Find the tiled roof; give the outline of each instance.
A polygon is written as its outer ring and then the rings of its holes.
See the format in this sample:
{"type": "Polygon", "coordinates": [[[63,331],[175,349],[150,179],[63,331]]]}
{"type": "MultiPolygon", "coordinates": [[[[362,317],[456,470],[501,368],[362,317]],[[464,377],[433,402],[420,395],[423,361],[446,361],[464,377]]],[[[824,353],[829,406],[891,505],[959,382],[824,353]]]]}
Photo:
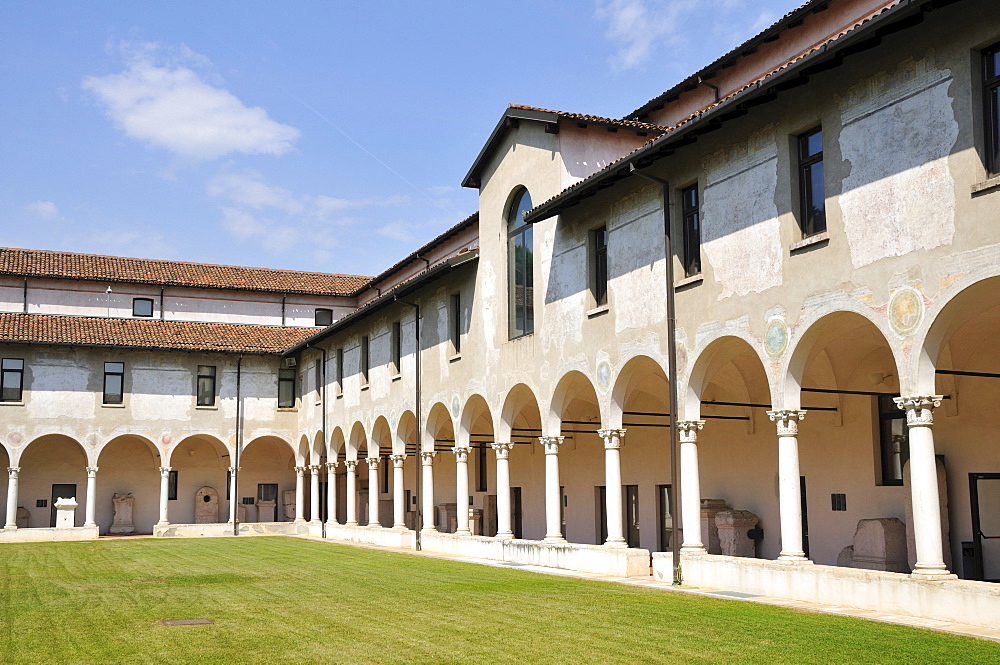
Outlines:
{"type": "Polygon", "coordinates": [[[368,282],[369,277],[288,270],[232,266],[51,251],[10,248],[0,248],[0,274],[90,280],[117,283],[125,282],[172,286],[304,294],[350,296],[368,282]]]}
{"type": "Polygon", "coordinates": [[[473,225],[478,225],[479,219],[479,211],[476,211],[454,226],[448,229],[375,277],[371,278],[370,283],[376,285],[387,277],[397,272],[407,265],[417,260],[419,256],[445,242],[473,225]]]}
{"type": "Polygon", "coordinates": [[[584,114],[554,110],[518,104],[508,104],[512,108],[536,111],[555,114],[562,118],[570,119],[588,123],[599,124],[604,126],[619,127],[637,131],[645,131],[657,133],[661,133],[667,130],[666,126],[629,119],[616,119],[584,114]]]}
{"type": "Polygon", "coordinates": [[[7,342],[33,343],[50,345],[89,346],[263,354],[279,354],[314,334],[317,328],[305,328],[212,323],[179,322],[144,319],[124,319],[12,313],[0,313],[0,343],[7,342]]]}

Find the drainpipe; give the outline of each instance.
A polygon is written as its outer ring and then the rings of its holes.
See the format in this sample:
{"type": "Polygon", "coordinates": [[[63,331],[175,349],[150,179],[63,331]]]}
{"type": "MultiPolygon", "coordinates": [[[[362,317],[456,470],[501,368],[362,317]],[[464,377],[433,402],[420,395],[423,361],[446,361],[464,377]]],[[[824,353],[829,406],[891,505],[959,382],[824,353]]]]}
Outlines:
{"type": "Polygon", "coordinates": [[[164,305],[164,287],[161,287],[160,292],[160,320],[163,321],[165,320],[164,305]]]}
{"type": "MultiPolygon", "coordinates": [[[[327,406],[326,399],[327,390],[326,379],[327,357],[327,348],[322,348],[322,362],[319,382],[320,380],[319,390],[321,410],[321,429],[324,443],[324,447],[326,446],[327,414],[326,410],[327,406]]],[[[330,518],[329,514],[326,520],[321,520],[321,534],[324,539],[326,538],[326,525],[330,518]]],[[[327,493],[335,490],[328,473],[327,493]]],[[[326,502],[326,508],[330,507],[328,498],[326,502]]],[[[323,505],[321,508],[320,512],[322,512],[323,505]]]]}
{"type": "Polygon", "coordinates": [[[281,307],[281,326],[284,327],[286,326],[286,302],[287,294],[282,294],[281,307]]]}
{"type": "Polygon", "coordinates": [[[23,313],[26,314],[28,313],[28,277],[26,276],[24,277],[23,292],[23,313]]]}
{"type": "MultiPolygon", "coordinates": [[[[232,501],[239,501],[238,482],[241,449],[242,447],[242,428],[243,411],[241,407],[241,367],[244,354],[240,354],[237,364],[236,397],[236,442],[235,459],[233,469],[233,482],[234,494],[231,498],[232,501]]],[[[233,511],[234,515],[234,536],[239,536],[238,508],[237,504],[237,509],[233,511]]]]}
{"type": "MultiPolygon", "coordinates": [[[[720,100],[720,91],[719,87],[709,82],[704,80],[700,75],[698,78],[698,83],[707,87],[708,87],[714,91],[715,102],[718,103],[720,100]]],[[[642,177],[646,177],[649,178],[649,176],[643,176],[642,174],[638,174],[642,177]]],[[[637,172],[634,169],[634,164],[633,167],[633,172],[637,172]]]]}
{"type": "Polygon", "coordinates": [[[415,310],[415,405],[416,435],[416,454],[415,495],[417,499],[417,504],[415,528],[415,548],[417,552],[421,550],[422,509],[421,490],[421,480],[422,470],[420,455],[422,451],[421,434],[421,346],[420,325],[421,312],[420,305],[402,300],[398,296],[394,296],[394,300],[415,310]]]}
{"type": "MultiPolygon", "coordinates": [[[[665,251],[666,308],[669,363],[668,370],[670,423],[671,501],[673,511],[674,531],[671,546],[673,562],[673,585],[681,584],[680,546],[680,530],[686,526],[680,520],[681,513],[678,501],[678,486],[679,476],[677,462],[677,451],[678,439],[677,416],[678,412],[676,322],[673,261],[670,227],[669,204],[669,181],[642,172],[632,162],[629,172],[661,186],[665,251]]],[[[700,525],[691,525],[691,527],[700,529],[700,525]]]]}

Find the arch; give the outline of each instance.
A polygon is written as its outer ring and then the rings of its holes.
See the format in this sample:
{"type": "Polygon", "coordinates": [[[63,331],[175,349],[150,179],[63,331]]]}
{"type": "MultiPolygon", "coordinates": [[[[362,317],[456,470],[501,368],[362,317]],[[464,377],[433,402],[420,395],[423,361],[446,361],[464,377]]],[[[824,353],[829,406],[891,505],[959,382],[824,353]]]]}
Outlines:
{"type": "Polygon", "coordinates": [[[393,454],[407,454],[416,452],[416,419],[413,411],[407,410],[400,416],[396,431],[396,435],[393,441],[393,454]]]}
{"type": "Polygon", "coordinates": [[[384,452],[391,450],[392,440],[392,432],[387,419],[385,416],[380,416],[376,419],[372,429],[371,439],[368,448],[370,457],[378,457],[384,452]]]}
{"type": "Polygon", "coordinates": [[[8,450],[8,455],[12,466],[16,467],[21,465],[21,461],[28,449],[42,441],[69,441],[76,445],[84,456],[87,465],[91,465],[93,461],[85,446],[79,441],[71,436],[60,433],[51,433],[37,436],[25,446],[19,450],[8,450]]]}
{"type": "Polygon", "coordinates": [[[487,434],[492,438],[494,434],[494,422],[491,411],[487,402],[481,394],[473,394],[467,400],[460,417],[460,425],[456,438],[456,446],[469,448],[471,437],[475,434],[487,434]]]}
{"type": "Polygon", "coordinates": [[[323,458],[327,457],[327,444],[322,430],[317,430],[313,438],[312,447],[310,451],[310,459],[312,464],[317,465],[322,463],[323,458]]]}
{"type": "Polygon", "coordinates": [[[571,370],[560,379],[553,394],[545,426],[547,435],[558,435],[561,430],[563,420],[581,420],[588,419],[594,421],[595,428],[600,428],[606,420],[595,387],[588,377],[578,370],[571,370]]]}
{"type": "Polygon", "coordinates": [[[368,440],[364,426],[360,421],[356,421],[352,427],[346,450],[346,459],[351,460],[357,460],[362,459],[361,455],[362,451],[367,455],[368,445],[368,440]]]}
{"type": "Polygon", "coordinates": [[[303,466],[310,463],[310,453],[311,447],[309,437],[304,434],[299,437],[299,443],[296,452],[296,465],[303,466]]]}
{"type": "Polygon", "coordinates": [[[447,407],[442,402],[436,402],[429,411],[422,450],[427,451],[431,451],[435,449],[435,443],[439,440],[446,439],[454,442],[455,438],[454,434],[455,430],[453,420],[447,407]]]}
{"type": "Polygon", "coordinates": [[[112,497],[116,494],[130,493],[133,497],[132,514],[133,533],[151,534],[159,514],[159,496],[160,474],[158,468],[162,466],[160,452],[150,439],[138,434],[125,433],[113,437],[102,446],[98,455],[97,465],[99,469],[96,478],[97,501],[95,508],[96,521],[101,533],[108,533],[113,522],[115,511],[112,497]]]}
{"type": "Polygon", "coordinates": [[[757,342],[749,333],[741,332],[734,334],[722,334],[706,342],[698,352],[687,377],[682,381],[682,390],[679,395],[680,408],[684,419],[693,420],[701,418],[701,406],[708,386],[723,368],[730,364],[742,380],[745,392],[741,396],[750,401],[753,394],[766,393],[761,399],[769,399],[774,404],[773,391],[767,376],[765,363],[759,352],[757,342]]]}
{"type": "Polygon", "coordinates": [[[801,409],[801,392],[803,375],[811,360],[824,349],[832,344],[841,345],[845,356],[849,347],[856,354],[864,350],[857,345],[868,343],[870,347],[873,340],[865,337],[874,333],[876,344],[884,344],[890,353],[897,379],[905,365],[899,345],[890,343],[892,336],[884,319],[868,308],[858,304],[818,316],[810,321],[805,321],[795,328],[803,332],[794,334],[790,342],[790,349],[781,368],[780,394],[775,395],[775,408],[790,409],[801,409]]]}
{"type": "MultiPolygon", "coordinates": [[[[254,438],[245,446],[241,457],[239,478],[240,492],[256,494],[258,500],[256,505],[248,508],[248,520],[251,512],[255,514],[257,522],[290,521],[295,516],[286,511],[285,491],[295,490],[297,485],[294,467],[301,465],[298,457],[300,453],[292,442],[276,435],[262,435],[254,438]],[[275,491],[267,496],[273,498],[277,505],[266,509],[260,506],[261,491],[271,486],[275,491]]],[[[308,487],[304,487],[303,505],[308,506],[308,487]]]]}
{"type": "MultiPolygon", "coordinates": [[[[73,437],[58,432],[37,437],[21,450],[16,461],[12,465],[21,469],[19,476],[19,497],[23,500],[27,497],[49,497],[54,485],[75,485],[78,506],[75,512],[75,524],[82,524],[85,517],[85,496],[87,481],[86,467],[93,465],[83,444],[73,437]]],[[[25,502],[24,507],[30,511],[29,527],[54,527],[54,517],[51,504],[46,508],[36,509],[33,503],[25,502]]]]}
{"type": "Polygon", "coordinates": [[[197,449],[199,444],[207,446],[217,454],[219,460],[228,460],[230,456],[230,450],[221,440],[214,436],[206,434],[194,434],[186,437],[176,444],[173,449],[168,454],[168,466],[173,467],[183,454],[187,454],[190,457],[195,457],[199,452],[197,449]]]}
{"type": "Polygon", "coordinates": [[[328,461],[337,461],[339,458],[340,452],[345,449],[346,445],[344,432],[340,426],[336,426],[331,433],[330,439],[328,443],[328,448],[327,453],[328,461]]]}
{"type": "Polygon", "coordinates": [[[608,427],[617,429],[622,427],[627,403],[636,398],[640,392],[653,397],[655,401],[667,407],[662,409],[665,416],[669,406],[669,385],[666,372],[658,362],[648,356],[640,355],[628,360],[618,374],[612,393],[612,397],[610,405],[608,427]]]}
{"type": "Polygon", "coordinates": [[[139,434],[126,433],[117,435],[105,442],[97,451],[97,458],[96,460],[97,466],[100,466],[102,456],[107,448],[113,444],[124,439],[134,439],[142,443],[149,451],[154,458],[159,458],[162,454],[153,441],[147,437],[139,434]]]}
{"type": "Polygon", "coordinates": [[[532,433],[536,436],[541,434],[541,413],[538,401],[533,390],[523,383],[519,383],[512,387],[505,398],[501,412],[501,417],[497,427],[496,435],[499,441],[506,442],[511,442],[518,437],[519,430],[536,430],[529,432],[523,432],[526,436],[532,433]]]}

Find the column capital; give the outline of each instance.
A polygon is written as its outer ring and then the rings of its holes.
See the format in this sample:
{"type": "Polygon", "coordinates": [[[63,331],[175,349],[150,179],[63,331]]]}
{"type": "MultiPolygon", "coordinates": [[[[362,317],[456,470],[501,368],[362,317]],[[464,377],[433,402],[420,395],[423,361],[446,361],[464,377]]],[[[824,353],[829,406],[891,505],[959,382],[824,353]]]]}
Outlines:
{"type": "Polygon", "coordinates": [[[542,436],[537,438],[544,448],[544,453],[547,455],[557,455],[559,447],[565,440],[565,436],[542,436]]]}
{"type": "Polygon", "coordinates": [[[702,430],[705,424],[705,420],[688,420],[677,422],[677,428],[680,434],[680,441],[683,443],[697,443],[698,431],[702,430]]]}
{"type": "Polygon", "coordinates": [[[345,460],[345,466],[349,472],[354,473],[358,464],[358,460],[345,460]]]}
{"type": "Polygon", "coordinates": [[[305,472],[308,467],[304,466],[295,466],[294,469],[298,477],[299,476],[303,476],[305,472]]]}
{"type": "Polygon", "coordinates": [[[238,467],[232,466],[227,468],[227,470],[231,473],[229,474],[234,474],[238,472],[239,471],[241,467],[238,467]]]}
{"type": "Polygon", "coordinates": [[[17,479],[19,473],[21,469],[20,467],[7,467],[8,474],[10,479],[17,479]]]}
{"type": "Polygon", "coordinates": [[[493,442],[491,445],[495,452],[497,459],[509,459],[510,452],[515,444],[507,442],[493,442]]]}
{"type": "Polygon", "coordinates": [[[469,449],[465,447],[456,446],[451,449],[456,456],[457,463],[467,463],[469,449]]]}
{"type": "Polygon", "coordinates": [[[623,446],[626,429],[622,428],[623,429],[599,429],[597,432],[600,437],[604,440],[604,445],[605,449],[619,449],[623,446]]]}
{"type": "Polygon", "coordinates": [[[778,410],[774,411],[767,411],[769,418],[776,423],[777,427],[778,436],[796,436],[798,432],[798,422],[803,420],[807,412],[806,410],[778,410]]]}
{"type": "Polygon", "coordinates": [[[93,467],[87,467],[86,469],[88,476],[88,478],[96,477],[96,475],[99,469],[99,467],[95,466],[93,467]]]}
{"type": "Polygon", "coordinates": [[[162,478],[168,478],[170,473],[173,469],[170,467],[160,467],[159,470],[162,478]]]}
{"type": "Polygon", "coordinates": [[[402,468],[405,462],[406,456],[405,454],[395,454],[390,456],[390,460],[393,462],[394,468],[402,468]]]}
{"type": "Polygon", "coordinates": [[[322,465],[317,464],[315,465],[311,465],[308,467],[311,473],[316,474],[318,474],[322,467],[322,465]]]}
{"type": "Polygon", "coordinates": [[[382,458],[376,457],[367,457],[365,460],[370,470],[378,470],[378,465],[382,458]]]}
{"type": "Polygon", "coordinates": [[[335,472],[337,468],[339,465],[339,461],[333,461],[331,462],[327,462],[326,464],[326,468],[331,472],[335,472]]]}
{"type": "Polygon", "coordinates": [[[894,401],[899,408],[906,411],[907,426],[911,427],[930,427],[933,423],[933,409],[940,406],[944,397],[941,395],[928,395],[924,396],[909,396],[894,398],[894,401]]]}
{"type": "Polygon", "coordinates": [[[423,466],[430,466],[433,462],[434,457],[437,455],[437,451],[420,451],[420,455],[423,466]]]}

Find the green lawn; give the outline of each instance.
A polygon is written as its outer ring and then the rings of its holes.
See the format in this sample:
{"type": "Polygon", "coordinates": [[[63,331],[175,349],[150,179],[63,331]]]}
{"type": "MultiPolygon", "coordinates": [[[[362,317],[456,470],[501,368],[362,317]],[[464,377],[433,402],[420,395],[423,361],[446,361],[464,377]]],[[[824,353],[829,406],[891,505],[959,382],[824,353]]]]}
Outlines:
{"type": "Polygon", "coordinates": [[[592,582],[281,537],[248,537],[232,539],[164,540],[147,539],[0,545],[0,663],[254,663],[697,663],[949,663],[1000,662],[1000,644],[886,624],[612,584],[592,582]],[[216,623],[205,626],[161,626],[160,619],[209,618],[216,623]]]}

